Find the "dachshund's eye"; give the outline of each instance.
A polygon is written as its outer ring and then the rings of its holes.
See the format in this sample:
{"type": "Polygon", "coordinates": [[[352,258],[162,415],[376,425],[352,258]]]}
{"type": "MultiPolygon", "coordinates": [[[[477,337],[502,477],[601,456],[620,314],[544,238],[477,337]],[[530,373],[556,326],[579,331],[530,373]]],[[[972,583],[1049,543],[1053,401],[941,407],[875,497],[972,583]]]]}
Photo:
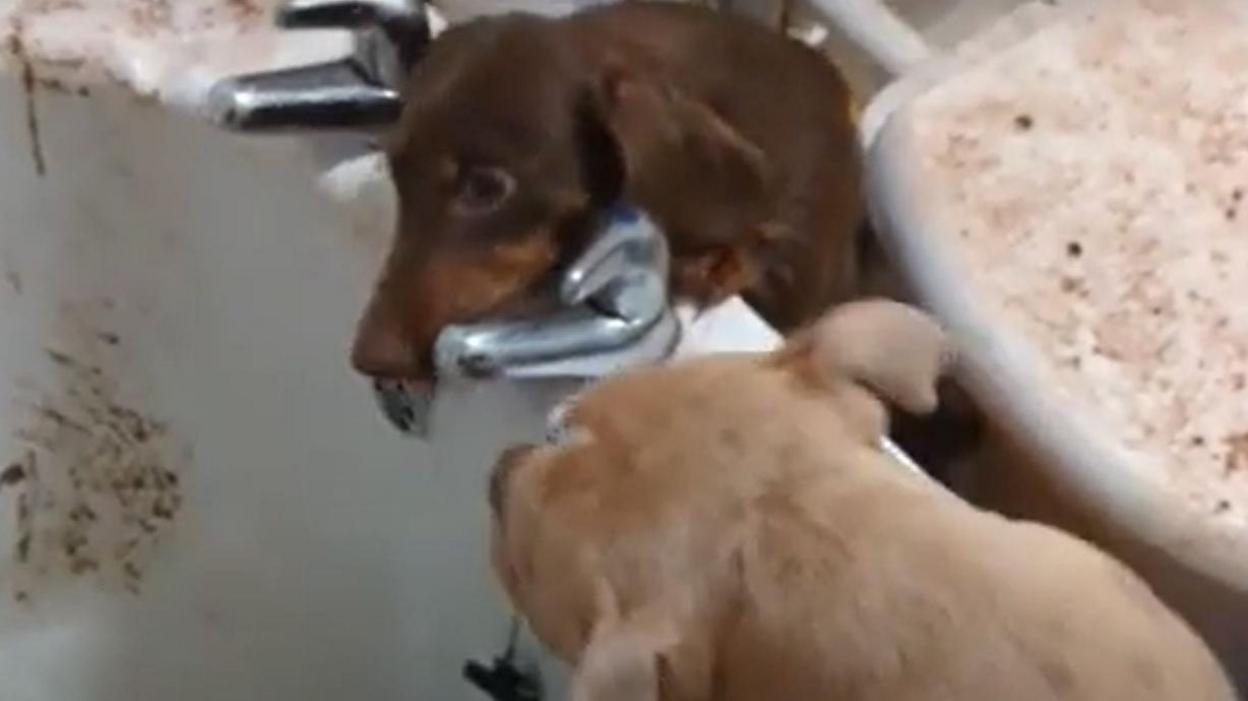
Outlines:
{"type": "Polygon", "coordinates": [[[498,167],[468,166],[461,170],[456,179],[454,201],[455,208],[462,214],[473,215],[487,214],[493,212],[515,192],[516,182],[511,174],[498,167]]]}

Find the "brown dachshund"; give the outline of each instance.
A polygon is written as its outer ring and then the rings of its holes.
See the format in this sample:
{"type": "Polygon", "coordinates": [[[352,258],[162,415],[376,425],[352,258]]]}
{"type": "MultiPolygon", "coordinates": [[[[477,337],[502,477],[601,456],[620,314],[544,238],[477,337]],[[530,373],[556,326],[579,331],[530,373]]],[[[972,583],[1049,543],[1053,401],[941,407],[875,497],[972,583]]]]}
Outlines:
{"type": "Polygon", "coordinates": [[[877,444],[886,426],[884,400],[918,412],[932,409],[946,340],[929,318],[897,303],[872,301],[847,304],[773,355],[709,358],[618,376],[591,389],[565,413],[565,441],[552,446],[515,448],[502,457],[491,484],[495,567],[512,601],[547,645],[574,666],[573,701],[903,701],[1038,700],[1234,701],[1233,689],[1205,644],[1128,569],[1085,542],[1048,527],[983,512],[891,460],[877,444]]]}
{"type": "Polygon", "coordinates": [[[786,330],[849,295],[855,283],[855,236],[864,218],[859,189],[860,163],[847,88],[837,70],[820,54],[765,27],[698,7],[668,3],[623,3],[558,19],[511,15],[476,20],[444,32],[411,76],[408,106],[387,148],[400,202],[399,228],[380,281],[360,325],[352,356],[356,369],[376,377],[427,380],[432,375],[430,346],[443,326],[509,311],[530,301],[552,273],[582,250],[597,213],[621,198],[646,210],[665,229],[673,254],[673,288],[676,296],[706,305],[741,292],[775,325],[786,330]]]}

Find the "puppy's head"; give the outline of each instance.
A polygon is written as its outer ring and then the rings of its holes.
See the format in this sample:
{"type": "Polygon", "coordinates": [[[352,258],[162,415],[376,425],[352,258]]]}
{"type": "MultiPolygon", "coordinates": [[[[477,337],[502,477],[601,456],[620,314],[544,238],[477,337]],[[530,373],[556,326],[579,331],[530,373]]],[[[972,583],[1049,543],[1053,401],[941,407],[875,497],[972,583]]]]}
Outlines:
{"type": "Polygon", "coordinates": [[[625,194],[670,230],[681,226],[682,185],[676,176],[691,180],[722,206],[705,208],[715,219],[688,226],[704,239],[675,245],[677,256],[705,254],[736,229],[730,220],[752,206],[751,192],[760,186],[761,155],[707,109],[664,86],[654,73],[616,52],[574,22],[515,15],[478,20],[443,33],[413,73],[404,114],[387,148],[400,205],[397,231],[380,280],[358,328],[352,359],[357,370],[378,378],[429,379],[433,341],[443,327],[532,306],[555,272],[585,248],[595,214],[625,194]]]}
{"type": "Polygon", "coordinates": [[[892,302],[872,301],[842,306],[772,355],[712,357],[620,376],[593,387],[567,412],[564,444],[516,447],[501,456],[489,488],[494,515],[493,562],[508,594],[547,645],[578,666],[575,685],[586,699],[657,698],[660,683],[691,690],[705,681],[709,644],[697,626],[718,605],[731,606],[737,571],[734,539],[751,504],[787,478],[819,470],[853,469],[854,456],[875,450],[885,427],[885,401],[912,411],[930,411],[936,405],[935,385],[948,356],[944,336],[936,324],[916,310],[892,302]]]}

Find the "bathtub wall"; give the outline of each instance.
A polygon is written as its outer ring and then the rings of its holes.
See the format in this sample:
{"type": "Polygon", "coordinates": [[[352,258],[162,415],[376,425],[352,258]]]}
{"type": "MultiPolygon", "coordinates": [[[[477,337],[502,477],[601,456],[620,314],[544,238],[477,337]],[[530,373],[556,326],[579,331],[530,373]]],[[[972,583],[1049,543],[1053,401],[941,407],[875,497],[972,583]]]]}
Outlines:
{"type": "Polygon", "coordinates": [[[509,619],[486,566],[485,474],[499,446],[540,431],[542,392],[519,395],[501,386],[449,391],[435,418],[436,439],[429,445],[401,438],[382,421],[367,386],[346,366],[347,342],[379,261],[387,230],[330,201],[315,185],[322,165],[306,145],[280,138],[246,139],[226,134],[117,86],[79,90],[27,83],[19,72],[0,77],[0,324],[0,694],[8,701],[132,701],[136,699],[480,699],[458,677],[465,657],[496,655],[505,641],[509,619]]]}

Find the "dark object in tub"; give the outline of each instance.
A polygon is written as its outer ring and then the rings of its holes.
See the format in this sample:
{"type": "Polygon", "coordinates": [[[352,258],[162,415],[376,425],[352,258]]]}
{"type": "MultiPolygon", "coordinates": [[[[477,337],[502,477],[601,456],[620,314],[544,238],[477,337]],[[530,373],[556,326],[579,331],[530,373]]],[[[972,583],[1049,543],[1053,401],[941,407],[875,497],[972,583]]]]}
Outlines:
{"type": "Polygon", "coordinates": [[[464,663],[463,674],[464,678],[494,701],[541,701],[542,697],[538,683],[528,675],[516,668],[510,659],[503,657],[495,659],[490,667],[472,660],[464,663]]]}
{"type": "Polygon", "coordinates": [[[11,464],[0,473],[0,488],[15,485],[23,481],[26,477],[26,468],[21,462],[16,462],[11,464]]]}
{"type": "Polygon", "coordinates": [[[516,655],[521,626],[520,618],[513,616],[506,648],[503,653],[495,658],[489,667],[472,659],[465,662],[462,671],[463,677],[475,687],[482,691],[495,701],[541,701],[543,696],[539,678],[518,668],[516,664],[516,655]]]}
{"type": "Polygon", "coordinates": [[[956,473],[960,461],[968,458],[979,446],[984,434],[983,417],[963,389],[950,380],[943,380],[938,389],[940,404],[935,412],[927,416],[916,416],[897,411],[891,412],[891,438],[933,478],[955,491],[960,491],[956,473]]]}

